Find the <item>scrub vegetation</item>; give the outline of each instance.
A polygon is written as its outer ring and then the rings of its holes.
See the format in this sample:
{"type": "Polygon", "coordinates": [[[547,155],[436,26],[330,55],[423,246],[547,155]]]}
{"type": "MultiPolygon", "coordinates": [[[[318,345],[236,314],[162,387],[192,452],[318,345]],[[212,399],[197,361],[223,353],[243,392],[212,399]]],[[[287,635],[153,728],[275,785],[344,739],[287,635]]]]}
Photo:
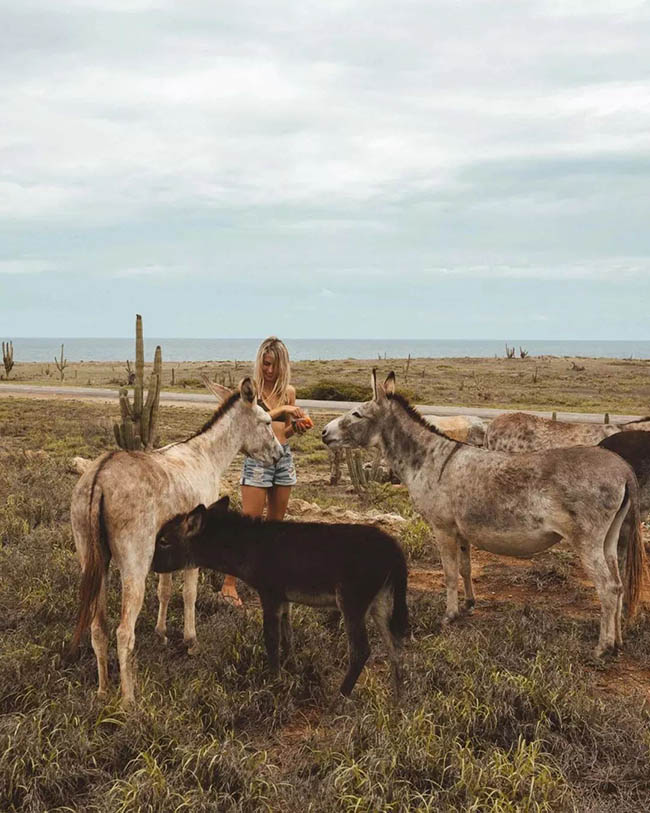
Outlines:
{"type": "MultiPolygon", "coordinates": [[[[346,633],[324,613],[296,606],[293,618],[298,668],[274,681],[268,675],[261,633],[261,612],[254,594],[244,588],[245,612],[217,603],[218,578],[202,573],[196,613],[202,653],[190,659],[182,647],[182,603],[179,587],[170,606],[170,643],[163,648],[154,633],[156,611],[155,580],[151,577],[137,635],[138,684],[136,709],[126,713],[119,707],[114,634],[110,652],[114,691],[107,704],[96,701],[95,659],[88,642],[75,663],[64,665],[60,656],[75,619],[79,570],[73,551],[68,511],[75,478],[68,461],[74,455],[94,456],[115,446],[112,428],[118,404],[0,398],[0,811],[45,811],[315,811],[636,811],[650,809],[650,615],[642,609],[618,659],[596,664],[589,655],[598,635],[598,610],[593,591],[570,554],[561,550],[524,563],[475,553],[477,612],[442,631],[442,574],[429,529],[414,512],[402,487],[381,484],[359,499],[345,477],[339,486],[329,487],[329,465],[318,438],[326,416],[312,413],[316,428],[293,442],[300,477],[294,497],[358,512],[400,513],[406,520],[397,527],[411,567],[409,602],[414,636],[405,656],[406,684],[402,706],[391,706],[388,662],[378,640],[371,647],[380,655],[363,673],[351,700],[327,711],[346,661],[346,633]]],[[[205,421],[205,409],[160,407],[160,444],[184,437],[205,421]]],[[[238,459],[226,477],[223,490],[237,495],[238,459]]],[[[113,628],[119,611],[114,573],[109,598],[113,628]]]]}
{"type": "MultiPolygon", "coordinates": [[[[544,356],[520,358],[475,358],[344,360],[292,362],[292,376],[299,397],[320,400],[363,400],[369,397],[369,380],[372,367],[376,366],[383,372],[395,371],[400,389],[413,402],[426,404],[592,412],[650,415],[650,359],[600,359],[544,356]]],[[[204,374],[224,385],[232,387],[251,369],[248,362],[163,362],[162,385],[164,390],[205,392],[199,377],[204,374]]],[[[83,362],[69,364],[63,386],[119,387],[128,383],[128,372],[125,363],[83,362]]],[[[61,385],[53,364],[21,363],[18,346],[10,382],[61,385]]],[[[153,366],[149,362],[145,366],[145,380],[149,377],[153,366]]]]}

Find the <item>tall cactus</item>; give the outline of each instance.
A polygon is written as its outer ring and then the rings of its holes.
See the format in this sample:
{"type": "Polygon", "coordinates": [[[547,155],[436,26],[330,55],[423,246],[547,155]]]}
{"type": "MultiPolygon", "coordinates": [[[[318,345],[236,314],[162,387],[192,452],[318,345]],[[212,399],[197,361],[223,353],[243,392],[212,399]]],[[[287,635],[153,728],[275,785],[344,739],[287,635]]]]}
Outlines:
{"type": "Polygon", "coordinates": [[[148,389],[145,401],[144,394],[144,348],[142,322],[142,317],[138,314],[136,318],[136,352],[134,393],[132,406],[129,400],[128,389],[123,386],[119,392],[121,423],[114,423],[114,431],[117,444],[123,449],[132,450],[150,450],[153,446],[158,417],[160,390],[162,375],[162,354],[160,345],[156,347],[152,374],[149,379],[148,389]]]}
{"type": "Polygon", "coordinates": [[[5,368],[7,381],[9,379],[9,375],[14,365],[13,356],[13,345],[11,341],[6,342],[8,343],[2,342],[3,362],[5,368]]]}
{"type": "Polygon", "coordinates": [[[380,480],[381,453],[377,450],[374,459],[369,469],[363,466],[360,449],[355,449],[345,448],[347,464],[351,482],[358,495],[362,496],[366,493],[371,482],[380,480]]]}

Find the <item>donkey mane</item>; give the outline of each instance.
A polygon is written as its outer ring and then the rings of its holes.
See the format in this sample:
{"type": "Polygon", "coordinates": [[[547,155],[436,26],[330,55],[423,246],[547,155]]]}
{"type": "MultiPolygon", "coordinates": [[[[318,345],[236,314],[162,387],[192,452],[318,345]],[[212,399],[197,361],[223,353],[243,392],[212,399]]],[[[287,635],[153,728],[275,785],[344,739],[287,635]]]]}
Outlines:
{"type": "Polygon", "coordinates": [[[241,397],[240,392],[234,392],[227,400],[223,402],[207,422],[197,431],[195,433],[184,440],[179,442],[180,444],[185,443],[206,432],[212,428],[235,404],[241,397]]]}
{"type": "Polygon", "coordinates": [[[398,403],[411,418],[431,433],[442,437],[453,442],[463,445],[471,445],[463,441],[459,441],[452,438],[441,430],[426,421],[422,415],[413,407],[403,395],[396,393],[386,395],[389,399],[398,403]]]}

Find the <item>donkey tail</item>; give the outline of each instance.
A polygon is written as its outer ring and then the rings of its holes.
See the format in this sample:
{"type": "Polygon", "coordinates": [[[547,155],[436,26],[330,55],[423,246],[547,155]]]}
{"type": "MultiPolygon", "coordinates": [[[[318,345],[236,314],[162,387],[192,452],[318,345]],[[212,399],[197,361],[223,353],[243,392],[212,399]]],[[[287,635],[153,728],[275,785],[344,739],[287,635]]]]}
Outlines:
{"type": "Polygon", "coordinates": [[[623,506],[627,501],[629,505],[628,516],[622,528],[628,528],[627,546],[624,593],[624,599],[628,610],[629,618],[633,618],[637,610],[645,573],[645,554],[644,545],[641,533],[641,523],[638,494],[639,489],[633,473],[628,479],[623,506]]]}
{"type": "Polygon", "coordinates": [[[393,592],[393,609],[389,624],[390,631],[394,637],[400,640],[404,639],[409,633],[409,624],[408,609],[406,601],[407,577],[407,566],[403,555],[400,549],[399,556],[391,572],[390,579],[393,592]]]}
{"type": "Polygon", "coordinates": [[[110,562],[110,552],[103,515],[104,495],[95,478],[91,487],[87,530],[87,539],[88,543],[79,592],[79,606],[77,622],[67,653],[67,659],[71,659],[76,655],[81,639],[88,628],[96,612],[99,594],[110,562]]]}

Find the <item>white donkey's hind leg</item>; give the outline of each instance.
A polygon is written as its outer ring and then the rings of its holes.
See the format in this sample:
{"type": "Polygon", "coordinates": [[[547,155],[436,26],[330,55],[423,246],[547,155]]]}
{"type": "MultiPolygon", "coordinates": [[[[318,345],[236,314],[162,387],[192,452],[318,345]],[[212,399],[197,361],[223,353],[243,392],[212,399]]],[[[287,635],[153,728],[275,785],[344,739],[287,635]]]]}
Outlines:
{"type": "MultiPolygon", "coordinates": [[[[619,510],[607,533],[604,548],[605,558],[611,574],[617,585],[618,597],[615,620],[615,647],[622,647],[622,620],[624,589],[619,568],[618,558],[619,542],[622,533],[627,534],[632,534],[634,530],[632,521],[624,522],[629,516],[629,510],[630,504],[628,499],[619,510]]],[[[630,539],[621,540],[626,547],[630,546],[630,539]]]]}
{"type": "Polygon", "coordinates": [[[97,660],[98,676],[98,686],[97,693],[98,697],[103,698],[107,695],[109,683],[108,674],[108,649],[109,633],[107,617],[106,586],[108,576],[106,572],[103,578],[98,596],[95,614],[91,622],[91,642],[97,660]]]}
{"type": "Polygon", "coordinates": [[[195,607],[197,595],[199,570],[198,567],[184,570],[184,585],[183,589],[184,609],[184,643],[186,644],[188,654],[192,655],[200,653],[200,648],[197,640],[195,614],[195,607]]]}
{"type": "Polygon", "coordinates": [[[145,591],[146,571],[142,573],[122,574],[122,601],[121,620],[117,630],[117,644],[123,705],[130,705],[134,700],[133,653],[135,644],[135,625],[143,603],[145,591]]]}
{"type": "Polygon", "coordinates": [[[162,643],[166,644],[167,640],[166,631],[168,607],[172,591],[172,573],[161,573],[159,577],[157,592],[159,603],[157,622],[155,629],[156,634],[160,637],[162,643]]]}
{"type": "Polygon", "coordinates": [[[584,566],[593,581],[601,603],[601,610],[600,631],[598,644],[594,654],[598,657],[616,648],[616,625],[617,611],[622,589],[619,577],[618,582],[613,575],[605,556],[605,539],[602,533],[593,528],[591,533],[581,536],[578,543],[578,549],[584,566]]]}

